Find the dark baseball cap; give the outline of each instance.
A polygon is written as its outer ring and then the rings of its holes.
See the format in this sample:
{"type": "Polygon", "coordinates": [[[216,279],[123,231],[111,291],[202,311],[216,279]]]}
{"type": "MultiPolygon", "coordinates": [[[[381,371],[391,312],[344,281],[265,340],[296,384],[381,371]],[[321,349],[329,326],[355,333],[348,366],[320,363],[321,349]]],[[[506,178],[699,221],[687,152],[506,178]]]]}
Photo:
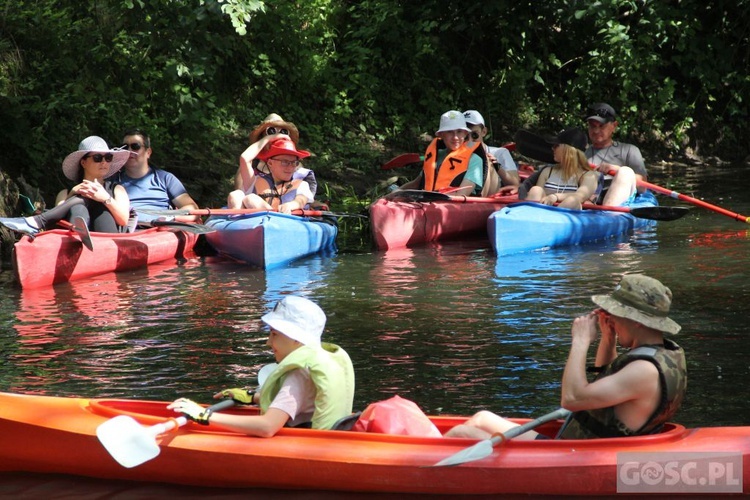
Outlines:
{"type": "Polygon", "coordinates": [[[603,103],[595,103],[588,107],[586,115],[587,116],[586,121],[591,120],[595,120],[601,123],[608,123],[616,121],[617,118],[615,110],[609,104],[603,103]]]}

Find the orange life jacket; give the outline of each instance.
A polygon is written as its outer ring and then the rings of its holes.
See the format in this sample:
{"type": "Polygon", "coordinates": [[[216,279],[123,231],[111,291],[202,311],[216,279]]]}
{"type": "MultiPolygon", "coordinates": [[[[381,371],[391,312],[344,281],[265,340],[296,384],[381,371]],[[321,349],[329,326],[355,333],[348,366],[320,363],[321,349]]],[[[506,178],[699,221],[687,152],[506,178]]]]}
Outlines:
{"type": "Polygon", "coordinates": [[[475,141],[470,148],[465,142],[458,150],[450,151],[443,161],[440,166],[437,166],[437,155],[439,144],[445,147],[440,139],[435,139],[427,148],[423,165],[424,189],[431,191],[437,191],[444,188],[451,187],[456,187],[460,185],[468,168],[470,160],[472,154],[478,154],[481,159],[484,155],[477,150],[483,150],[480,143],[475,141]]]}

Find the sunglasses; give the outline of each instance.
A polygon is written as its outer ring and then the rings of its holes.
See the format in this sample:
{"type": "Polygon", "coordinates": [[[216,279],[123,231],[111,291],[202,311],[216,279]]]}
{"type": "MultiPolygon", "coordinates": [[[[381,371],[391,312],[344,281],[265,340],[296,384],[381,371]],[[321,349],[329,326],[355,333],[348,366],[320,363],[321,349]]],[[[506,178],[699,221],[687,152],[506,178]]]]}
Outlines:
{"type": "Polygon", "coordinates": [[[278,163],[283,167],[293,166],[297,167],[301,164],[299,160],[279,160],[271,158],[269,161],[273,161],[278,163]]]}
{"type": "Polygon", "coordinates": [[[265,132],[266,136],[274,135],[278,133],[278,134],[289,135],[289,130],[285,128],[284,128],[268,127],[265,132]]]}
{"type": "Polygon", "coordinates": [[[96,154],[88,155],[88,154],[83,157],[83,159],[91,158],[96,163],[101,163],[102,161],[111,162],[113,159],[113,155],[112,153],[100,154],[96,154]]]}
{"type": "Polygon", "coordinates": [[[132,151],[138,151],[144,147],[144,145],[140,143],[136,142],[128,144],[125,144],[121,147],[124,149],[128,149],[132,151]]]}
{"type": "Polygon", "coordinates": [[[471,137],[474,141],[475,140],[479,139],[479,133],[474,131],[472,131],[471,133],[471,137]]]}

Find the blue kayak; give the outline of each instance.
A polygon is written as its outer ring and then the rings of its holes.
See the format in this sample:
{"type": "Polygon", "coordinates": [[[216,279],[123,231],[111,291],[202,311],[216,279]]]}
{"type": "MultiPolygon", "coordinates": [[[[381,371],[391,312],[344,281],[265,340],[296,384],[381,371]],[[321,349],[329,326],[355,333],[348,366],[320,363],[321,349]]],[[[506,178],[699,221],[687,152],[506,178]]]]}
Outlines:
{"type": "MultiPolygon", "coordinates": [[[[523,202],[509,205],[493,213],[488,219],[487,225],[490,242],[498,256],[562,246],[573,245],[602,240],[614,237],[654,223],[654,221],[637,217],[625,212],[590,210],[574,210],[545,205],[533,202],[523,202]]],[[[627,206],[631,208],[654,207],[659,204],[653,194],[648,192],[637,196],[636,201],[627,206]]]]}
{"type": "Polygon", "coordinates": [[[338,229],[334,221],[272,212],[259,212],[246,215],[212,216],[206,221],[206,225],[216,229],[216,231],[205,235],[209,244],[219,253],[261,268],[268,269],[284,265],[299,258],[327,250],[334,251],[338,229]]]}

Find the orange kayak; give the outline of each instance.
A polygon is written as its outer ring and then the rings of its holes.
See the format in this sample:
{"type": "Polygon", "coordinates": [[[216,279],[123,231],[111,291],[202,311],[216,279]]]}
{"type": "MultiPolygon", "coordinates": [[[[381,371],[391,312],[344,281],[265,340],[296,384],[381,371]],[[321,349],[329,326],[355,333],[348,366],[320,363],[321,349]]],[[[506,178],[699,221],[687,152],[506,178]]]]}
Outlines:
{"type": "Polygon", "coordinates": [[[100,275],[109,272],[130,270],[173,259],[182,259],[191,257],[198,235],[189,232],[163,227],[158,227],[130,233],[90,233],[93,250],[86,248],[81,239],[74,230],[55,229],[41,232],[33,238],[24,235],[13,247],[13,266],[17,282],[25,289],[36,288],[100,275]]]}
{"type": "MultiPolygon", "coordinates": [[[[589,440],[564,440],[508,441],[495,447],[489,457],[452,467],[432,467],[439,461],[477,443],[468,439],[402,436],[362,432],[283,429],[274,438],[253,438],[191,423],[155,437],[160,454],[130,469],[119,464],[97,438],[97,428],[117,416],[128,415],[147,427],[175,417],[165,402],[51,397],[0,393],[0,472],[60,473],[102,478],[228,488],[262,488],[395,493],[451,494],[616,495],[621,472],[616,464],[620,453],[678,453],[682,460],[711,453],[725,461],[734,456],[740,463],[724,469],[724,479],[745,493],[750,492],[750,427],[704,428],[688,429],[676,424],[667,425],[664,433],[642,437],[589,440]]],[[[442,433],[466,419],[459,417],[430,417],[442,433]]],[[[554,435],[561,422],[554,421],[537,428],[543,434],[554,435]]],[[[222,411],[254,413],[253,409],[235,408],[222,411]]],[[[698,474],[693,467],[685,478],[698,474]]]]}

